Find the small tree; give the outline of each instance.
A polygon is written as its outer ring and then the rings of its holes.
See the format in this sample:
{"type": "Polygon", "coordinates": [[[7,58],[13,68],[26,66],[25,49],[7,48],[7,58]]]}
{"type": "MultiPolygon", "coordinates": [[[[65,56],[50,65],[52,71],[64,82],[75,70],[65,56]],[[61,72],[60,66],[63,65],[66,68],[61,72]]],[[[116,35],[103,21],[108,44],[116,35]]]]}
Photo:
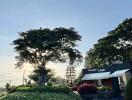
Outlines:
{"type": "Polygon", "coordinates": [[[128,82],[125,88],[125,100],[132,100],[132,76],[128,81],[128,82]]]}
{"type": "Polygon", "coordinates": [[[28,63],[32,64],[36,71],[37,69],[39,76],[39,82],[43,84],[44,83],[46,82],[46,78],[49,71],[47,70],[46,65],[49,62],[64,62],[69,61],[70,64],[73,64],[75,60],[76,61],[81,61],[82,56],[81,56],[80,52],[76,49],[75,50],[76,45],[77,47],[76,42],[81,40],[81,36],[79,35],[77,31],[74,30],[74,28],[69,28],[69,29],[59,27],[61,28],[56,28],[52,30],[48,29],[49,28],[42,29],[42,28],[35,30],[30,30],[26,32],[22,32],[18,35],[21,36],[17,39],[13,41],[14,46],[15,44],[15,49],[18,54],[18,56],[16,56],[17,61],[18,61],[16,65],[19,67],[21,67],[24,63],[28,63]]]}
{"type": "Polygon", "coordinates": [[[6,87],[5,85],[7,91],[9,91],[11,89],[11,85],[8,83],[6,83],[6,87]]]}
{"type": "MultiPolygon", "coordinates": [[[[32,75],[31,73],[28,77],[32,80],[37,83],[39,82],[39,71],[37,70],[33,70],[32,75]]],[[[54,71],[50,69],[46,69],[49,71],[47,75],[46,80],[47,82],[52,81],[56,80],[55,79],[54,75],[55,75],[54,71]]]]}
{"type": "Polygon", "coordinates": [[[68,84],[73,85],[74,82],[76,77],[75,72],[75,70],[76,72],[75,67],[70,67],[72,66],[68,67],[67,66],[66,73],[66,77],[67,83],[70,83],[68,84]]]}

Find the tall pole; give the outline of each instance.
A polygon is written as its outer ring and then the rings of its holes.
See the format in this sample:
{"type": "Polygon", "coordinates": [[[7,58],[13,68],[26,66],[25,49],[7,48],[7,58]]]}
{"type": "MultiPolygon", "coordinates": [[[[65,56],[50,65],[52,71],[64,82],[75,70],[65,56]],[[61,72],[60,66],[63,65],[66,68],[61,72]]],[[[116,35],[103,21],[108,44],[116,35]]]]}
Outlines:
{"type": "Polygon", "coordinates": [[[10,81],[10,86],[11,84],[11,79],[10,81]]]}
{"type": "Polygon", "coordinates": [[[25,73],[25,69],[23,72],[23,85],[24,85],[25,73]]]}

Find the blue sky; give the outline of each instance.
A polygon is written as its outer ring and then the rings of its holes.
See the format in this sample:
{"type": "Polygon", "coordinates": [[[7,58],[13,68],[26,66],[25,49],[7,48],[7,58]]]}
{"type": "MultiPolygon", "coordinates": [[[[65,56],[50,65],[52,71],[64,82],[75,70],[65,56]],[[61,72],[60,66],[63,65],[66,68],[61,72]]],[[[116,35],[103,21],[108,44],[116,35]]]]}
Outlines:
{"type": "MultiPolygon", "coordinates": [[[[2,45],[4,41],[5,42],[15,39],[18,37],[18,32],[25,31],[31,29],[42,27],[44,28],[46,27],[50,28],[59,27],[74,27],[82,36],[82,41],[80,44],[80,49],[81,51],[85,52],[101,37],[105,36],[107,32],[113,29],[121,22],[126,18],[127,18],[131,17],[132,13],[131,14],[132,5],[131,7],[132,1],[128,0],[99,0],[100,1],[94,0],[81,0],[83,1],[77,0],[0,0],[0,34],[2,39],[0,39],[0,45],[2,45]]],[[[1,46],[0,49],[1,51],[1,46]]]]}
{"type": "Polygon", "coordinates": [[[82,41],[80,42],[79,43],[79,48],[84,54],[92,47],[94,43],[96,43],[98,39],[104,36],[106,36],[107,32],[111,31],[113,29],[126,18],[128,18],[132,17],[132,1],[130,0],[0,0],[0,67],[1,69],[0,74],[9,69],[13,70],[15,61],[14,57],[15,53],[12,45],[10,45],[13,40],[17,38],[18,38],[18,32],[26,31],[30,29],[36,29],[41,27],[46,28],[64,27],[69,28],[69,27],[73,27],[79,32],[82,37],[82,41]]]}

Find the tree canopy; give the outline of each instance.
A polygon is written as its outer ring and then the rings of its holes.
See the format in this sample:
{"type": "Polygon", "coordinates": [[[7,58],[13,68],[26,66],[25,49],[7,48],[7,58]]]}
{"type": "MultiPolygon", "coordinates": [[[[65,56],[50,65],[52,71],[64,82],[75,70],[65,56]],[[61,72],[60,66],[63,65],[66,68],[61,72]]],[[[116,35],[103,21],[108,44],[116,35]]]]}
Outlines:
{"type": "Polygon", "coordinates": [[[73,64],[76,60],[77,61],[81,62],[82,58],[82,56],[80,52],[75,48],[77,45],[77,41],[81,41],[81,37],[78,33],[74,28],[68,28],[70,29],[59,27],[61,28],[50,29],[46,28],[42,29],[43,28],[37,29],[35,29],[24,32],[22,32],[19,34],[19,38],[13,41],[13,43],[15,46],[14,48],[18,54],[18,56],[16,56],[17,62],[17,67],[21,67],[24,63],[29,63],[33,65],[35,69],[37,69],[40,73],[44,73],[47,74],[46,65],[49,62],[69,62],[69,64],[73,64]]]}
{"type": "Polygon", "coordinates": [[[120,25],[119,23],[118,27],[113,30],[109,32],[108,32],[107,36],[100,39],[98,41],[94,46],[93,48],[88,51],[86,55],[85,62],[86,66],[90,67],[88,68],[99,67],[104,67],[104,66],[113,64],[113,63],[118,61],[121,62],[127,62],[132,61],[132,57],[131,59],[132,53],[132,18],[131,18],[124,20],[120,25]]]}

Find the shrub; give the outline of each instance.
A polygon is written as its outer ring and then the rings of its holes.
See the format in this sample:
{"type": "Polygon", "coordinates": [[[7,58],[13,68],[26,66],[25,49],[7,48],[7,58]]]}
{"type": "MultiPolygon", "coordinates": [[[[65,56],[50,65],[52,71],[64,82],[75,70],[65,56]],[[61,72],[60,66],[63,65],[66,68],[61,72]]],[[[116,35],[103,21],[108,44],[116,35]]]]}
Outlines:
{"type": "Polygon", "coordinates": [[[77,91],[78,90],[78,86],[73,86],[72,89],[73,91],[77,91]]]}
{"type": "Polygon", "coordinates": [[[12,86],[8,92],[8,93],[12,93],[16,91],[16,86],[12,86]]]}
{"type": "Polygon", "coordinates": [[[4,93],[0,93],[0,97],[2,97],[6,95],[4,93]]]}
{"type": "Polygon", "coordinates": [[[11,86],[9,85],[11,84],[7,83],[6,86],[5,86],[7,91],[10,91],[11,86]]]}
{"type": "Polygon", "coordinates": [[[52,82],[48,82],[47,85],[48,86],[52,86],[53,85],[52,82]]]}
{"type": "Polygon", "coordinates": [[[129,79],[127,84],[125,88],[125,100],[132,100],[132,77],[129,78],[131,79],[129,79]]]}
{"type": "Polygon", "coordinates": [[[28,93],[30,92],[15,92],[17,93],[12,93],[8,94],[5,96],[1,98],[0,99],[1,100],[81,100],[80,96],[75,94],[76,93],[63,94],[65,93],[46,93],[32,92],[28,93]]]}
{"type": "Polygon", "coordinates": [[[96,88],[100,91],[111,90],[112,90],[112,87],[110,86],[100,86],[96,88]]]}
{"type": "Polygon", "coordinates": [[[15,86],[11,86],[8,82],[6,85],[7,86],[5,86],[8,93],[11,93],[16,91],[16,87],[15,86]]]}
{"type": "Polygon", "coordinates": [[[91,84],[88,84],[86,83],[81,85],[77,88],[79,89],[77,90],[80,95],[87,94],[93,94],[97,93],[97,89],[95,85],[91,84]]]}

